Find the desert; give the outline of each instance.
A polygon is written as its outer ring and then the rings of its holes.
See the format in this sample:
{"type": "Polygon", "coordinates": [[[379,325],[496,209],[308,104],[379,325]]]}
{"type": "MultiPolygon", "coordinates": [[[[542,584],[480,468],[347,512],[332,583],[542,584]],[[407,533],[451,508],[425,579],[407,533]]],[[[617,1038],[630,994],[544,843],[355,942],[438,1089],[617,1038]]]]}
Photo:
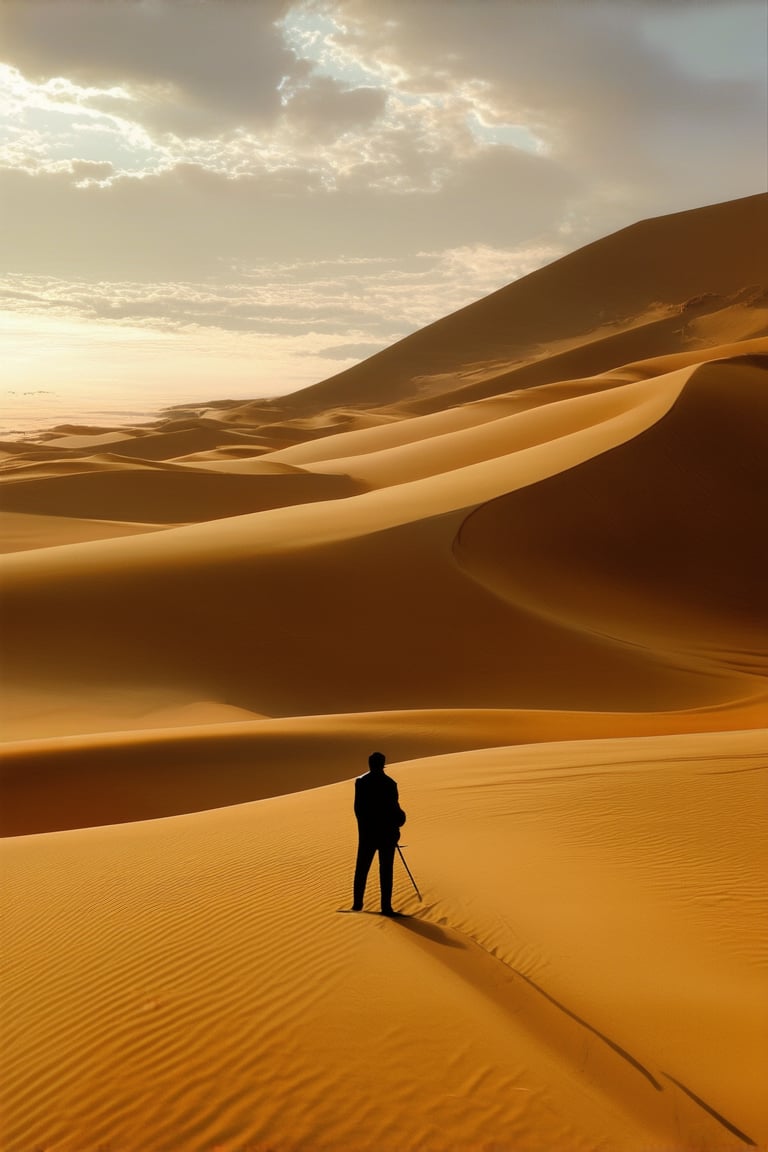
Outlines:
{"type": "Polygon", "coordinates": [[[768,266],[768,194],[644,220],[565,256],[322,382],[277,399],[177,405],[155,421],[106,427],[68,423],[0,444],[4,703],[2,760],[3,978],[3,1147],[10,1152],[137,1152],[376,1149],[661,1152],[768,1147],[765,1075],[768,1058],[766,835],[768,751],[768,266]],[[374,749],[382,749],[408,815],[401,843],[422,898],[395,859],[395,919],[377,915],[377,876],[370,876],[364,913],[350,913],[356,837],[351,786],[374,749]]]}

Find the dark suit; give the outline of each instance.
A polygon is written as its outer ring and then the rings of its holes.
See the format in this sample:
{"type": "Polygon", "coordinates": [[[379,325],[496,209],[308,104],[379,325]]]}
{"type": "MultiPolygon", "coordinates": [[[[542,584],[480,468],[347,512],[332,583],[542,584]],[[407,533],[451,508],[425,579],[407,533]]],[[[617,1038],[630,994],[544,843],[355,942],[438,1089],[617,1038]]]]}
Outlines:
{"type": "Polygon", "coordinates": [[[405,818],[399,804],[397,783],[382,770],[373,770],[356,779],[354,809],[358,824],[359,839],[354,881],[354,906],[362,907],[368,873],[375,854],[379,853],[379,871],[382,911],[391,911],[391,902],[394,854],[400,834],[399,829],[405,818]]]}

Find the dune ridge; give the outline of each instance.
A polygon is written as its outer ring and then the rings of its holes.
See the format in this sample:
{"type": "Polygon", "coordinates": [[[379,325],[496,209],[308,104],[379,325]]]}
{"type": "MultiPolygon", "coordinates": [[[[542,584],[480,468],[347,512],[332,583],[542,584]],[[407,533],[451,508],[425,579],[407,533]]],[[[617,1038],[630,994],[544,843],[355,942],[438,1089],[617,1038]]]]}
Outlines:
{"type": "Polygon", "coordinates": [[[248,719],[235,707],[227,718],[214,723],[200,704],[143,719],[135,730],[8,741],[0,761],[0,784],[5,798],[0,818],[0,835],[19,835],[177,815],[309,789],[354,776],[374,743],[385,744],[393,761],[408,760],[454,751],[595,737],[688,733],[764,727],[768,693],[716,706],[666,712],[571,712],[551,710],[454,709],[248,719]],[[70,787],[63,795],[59,783],[64,778],[70,787]]]}
{"type": "Polygon", "coordinates": [[[0,845],[4,873],[3,1148],[11,1152],[232,1152],[352,1149],[685,1152],[768,1147],[760,1070],[766,1066],[768,922],[764,820],[768,763],[768,547],[762,526],[768,494],[768,273],[759,236],[768,236],[768,195],[643,222],[554,263],[319,384],[281,399],[179,405],[156,422],[123,428],[69,424],[0,448],[3,626],[0,845]],[[402,921],[348,914],[355,843],[351,783],[375,746],[386,751],[409,817],[403,840],[425,901],[397,874],[402,921]]]}
{"type": "MultiPolygon", "coordinates": [[[[441,392],[441,378],[460,379],[462,373],[495,362],[549,356],[558,351],[555,342],[580,342],[602,327],[618,324],[629,329],[648,313],[657,315],[668,307],[695,309],[741,293],[756,304],[768,286],[763,246],[768,239],[768,192],[756,196],[640,222],[576,251],[400,341],[357,366],[266,407],[278,411],[327,409],[340,403],[358,403],[362,388],[380,404],[401,400],[413,390],[414,381],[427,389],[431,380],[441,392]]],[[[603,363],[592,371],[605,371],[603,363]]]]}

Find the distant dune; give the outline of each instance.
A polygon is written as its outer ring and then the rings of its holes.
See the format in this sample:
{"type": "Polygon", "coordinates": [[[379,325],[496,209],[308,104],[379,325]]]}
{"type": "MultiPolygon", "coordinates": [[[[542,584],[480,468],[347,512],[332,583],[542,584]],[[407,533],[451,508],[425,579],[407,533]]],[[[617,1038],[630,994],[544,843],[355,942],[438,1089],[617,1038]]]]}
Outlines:
{"type": "Polygon", "coordinates": [[[332,406],[360,404],[361,394],[377,405],[418,398],[421,392],[447,393],[478,372],[494,374],[537,361],[551,362],[547,371],[541,363],[533,382],[543,383],[564,378],[562,353],[573,356],[567,375],[594,374],[629,361],[687,348],[727,342],[733,337],[764,334],[768,316],[766,198],[764,194],[641,222],[589,245],[432,324],[353,367],[321,383],[273,403],[274,409],[301,414],[326,411],[332,406]]]}
{"type": "Polygon", "coordinates": [[[569,255],[322,383],[278,400],[176,407],[154,425],[111,429],[63,425],[33,440],[0,445],[5,743],[0,768],[6,939],[3,1149],[118,1152],[379,1149],[679,1152],[768,1147],[763,1081],[768,1051],[768,904],[764,818],[768,794],[768,194],[643,222],[569,255]],[[406,920],[348,915],[355,836],[350,783],[375,747],[386,751],[408,815],[406,852],[425,894],[420,904],[401,870],[395,894],[406,920]]]}

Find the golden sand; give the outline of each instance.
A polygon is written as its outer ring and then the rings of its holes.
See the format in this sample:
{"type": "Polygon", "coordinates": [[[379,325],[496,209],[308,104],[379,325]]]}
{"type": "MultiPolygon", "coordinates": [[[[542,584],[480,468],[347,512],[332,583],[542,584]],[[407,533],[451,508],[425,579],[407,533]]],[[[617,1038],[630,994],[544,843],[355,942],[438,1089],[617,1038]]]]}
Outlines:
{"type": "MultiPolygon", "coordinates": [[[[645,222],[571,255],[323,383],[279,400],[178,408],[149,428],[64,427],[23,443],[0,445],[5,703],[1,817],[3,897],[3,1152],[318,1152],[327,1150],[704,1152],[768,1146],[768,1030],[766,844],[768,745],[768,269],[757,236],[768,233],[766,195],[645,222]],[[355,839],[351,782],[375,747],[385,751],[409,818],[403,841],[424,901],[396,869],[395,899],[407,919],[349,914],[355,839]]],[[[374,875],[366,910],[377,908],[374,875]]]]}

